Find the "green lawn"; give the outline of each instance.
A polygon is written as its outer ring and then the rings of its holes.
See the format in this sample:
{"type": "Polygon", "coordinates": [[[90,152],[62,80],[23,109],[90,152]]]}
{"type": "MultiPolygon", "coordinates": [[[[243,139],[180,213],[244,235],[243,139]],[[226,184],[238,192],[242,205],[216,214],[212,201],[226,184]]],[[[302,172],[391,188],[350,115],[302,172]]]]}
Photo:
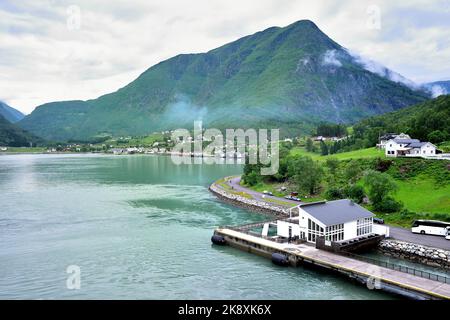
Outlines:
{"type": "Polygon", "coordinates": [[[371,158],[384,157],[384,151],[376,148],[375,147],[371,148],[362,149],[348,152],[338,153],[332,155],[322,156],[316,153],[309,152],[304,149],[306,148],[299,147],[291,149],[291,153],[293,155],[309,156],[314,160],[324,161],[328,158],[335,158],[339,160],[359,159],[362,158],[371,158]]]}
{"type": "Polygon", "coordinates": [[[45,152],[46,148],[38,147],[31,147],[33,148],[27,147],[8,147],[7,151],[1,152],[0,153],[40,153],[45,152]]]}
{"type": "Polygon", "coordinates": [[[326,156],[323,158],[331,157],[338,158],[336,159],[343,160],[353,159],[370,158],[385,157],[384,151],[373,147],[374,148],[370,148],[352,151],[349,152],[339,153],[332,155],[326,156]]]}
{"type": "Polygon", "coordinates": [[[290,154],[296,156],[308,156],[312,158],[314,160],[323,160],[327,158],[316,153],[305,151],[307,150],[303,147],[295,147],[290,150],[290,154]]]}
{"type": "Polygon", "coordinates": [[[446,213],[450,215],[450,185],[439,186],[437,187],[435,182],[431,179],[426,177],[420,177],[420,176],[414,179],[406,181],[402,180],[396,180],[397,184],[399,188],[395,196],[396,199],[402,201],[410,211],[421,213],[446,213]]]}
{"type": "MultiPolygon", "coordinates": [[[[450,185],[437,186],[434,180],[428,177],[422,175],[411,180],[395,180],[399,189],[394,196],[395,199],[402,202],[407,210],[411,212],[410,214],[395,213],[377,214],[381,218],[385,219],[386,223],[404,227],[410,227],[413,221],[417,219],[425,219],[450,221],[450,185]]],[[[367,206],[367,209],[372,210],[371,206],[367,206]]]]}

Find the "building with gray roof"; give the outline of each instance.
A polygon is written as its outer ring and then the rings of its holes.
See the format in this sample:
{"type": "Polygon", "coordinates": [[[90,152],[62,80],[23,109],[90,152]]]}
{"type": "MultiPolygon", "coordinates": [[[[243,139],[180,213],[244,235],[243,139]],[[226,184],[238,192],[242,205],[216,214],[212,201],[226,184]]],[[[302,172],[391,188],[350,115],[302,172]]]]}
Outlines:
{"type": "Polygon", "coordinates": [[[277,235],[285,237],[298,237],[314,244],[319,237],[324,237],[327,242],[343,242],[364,237],[374,233],[374,229],[373,220],[374,214],[368,210],[348,199],[331,201],[324,201],[312,203],[303,203],[291,209],[291,218],[286,220],[281,220],[277,221],[277,235]]]}

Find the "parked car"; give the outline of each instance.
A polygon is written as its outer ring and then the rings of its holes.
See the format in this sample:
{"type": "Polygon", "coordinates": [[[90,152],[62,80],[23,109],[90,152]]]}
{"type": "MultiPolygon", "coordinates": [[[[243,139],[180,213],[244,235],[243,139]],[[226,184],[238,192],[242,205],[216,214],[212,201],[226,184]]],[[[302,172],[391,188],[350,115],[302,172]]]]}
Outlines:
{"type": "Polygon", "coordinates": [[[290,195],[288,195],[284,197],[285,199],[297,201],[301,201],[301,199],[297,197],[290,195]]]}
{"type": "Polygon", "coordinates": [[[373,221],[374,223],[381,224],[385,224],[385,223],[384,219],[375,217],[374,216],[373,221]]]}
{"type": "Polygon", "coordinates": [[[262,192],[267,195],[273,196],[273,193],[269,191],[266,190],[262,192]]]}

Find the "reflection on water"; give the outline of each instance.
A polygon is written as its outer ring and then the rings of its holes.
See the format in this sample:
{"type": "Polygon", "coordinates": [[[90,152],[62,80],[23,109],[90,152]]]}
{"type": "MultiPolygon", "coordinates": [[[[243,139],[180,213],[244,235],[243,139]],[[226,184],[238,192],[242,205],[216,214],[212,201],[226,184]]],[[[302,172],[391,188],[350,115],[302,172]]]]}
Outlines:
{"type": "Polygon", "coordinates": [[[88,298],[115,299],[120,298],[139,299],[385,299],[391,296],[354,285],[345,279],[300,268],[277,268],[268,260],[227,247],[214,247],[209,243],[213,228],[220,225],[239,224],[260,221],[266,217],[229,206],[220,202],[208,192],[207,187],[214,180],[224,176],[241,173],[242,165],[174,165],[168,157],[145,156],[57,155],[19,155],[15,156],[0,156],[0,244],[0,298],[61,298],[65,299],[88,298]],[[81,269],[81,290],[66,289],[66,267],[77,264],[81,269]]]}

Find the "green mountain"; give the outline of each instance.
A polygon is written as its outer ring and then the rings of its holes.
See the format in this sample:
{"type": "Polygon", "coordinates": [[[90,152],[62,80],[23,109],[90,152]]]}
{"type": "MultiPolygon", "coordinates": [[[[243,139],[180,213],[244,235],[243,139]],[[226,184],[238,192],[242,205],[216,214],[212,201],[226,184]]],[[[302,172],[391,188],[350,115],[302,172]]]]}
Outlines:
{"type": "Polygon", "coordinates": [[[30,146],[30,142],[34,145],[39,144],[43,142],[43,140],[24,130],[15,124],[12,123],[5,119],[5,117],[0,114],[0,146],[20,147],[25,146],[30,146]]]}
{"type": "Polygon", "coordinates": [[[303,20],[283,28],[273,27],[201,54],[182,54],[162,62],[148,69],[133,82],[113,93],[105,95],[93,100],[55,102],[41,105],[18,124],[24,128],[38,135],[51,140],[84,139],[103,134],[120,135],[140,135],[158,131],[179,128],[193,128],[193,120],[203,120],[204,127],[231,128],[281,127],[282,133],[308,131],[319,121],[352,122],[365,117],[395,110],[426,100],[429,96],[425,92],[413,90],[403,83],[391,81],[390,72],[375,72],[326,35],[311,21],[303,20]]]}
{"type": "Polygon", "coordinates": [[[407,133],[413,138],[434,143],[438,143],[450,140],[450,95],[443,95],[436,98],[414,106],[409,107],[393,112],[365,119],[353,126],[355,138],[366,141],[366,146],[374,146],[378,141],[378,135],[392,132],[397,133],[407,133]]]}
{"type": "Polygon", "coordinates": [[[10,122],[14,123],[19,121],[24,118],[25,115],[23,114],[19,111],[9,106],[5,103],[1,101],[0,102],[0,115],[10,122]]]}

